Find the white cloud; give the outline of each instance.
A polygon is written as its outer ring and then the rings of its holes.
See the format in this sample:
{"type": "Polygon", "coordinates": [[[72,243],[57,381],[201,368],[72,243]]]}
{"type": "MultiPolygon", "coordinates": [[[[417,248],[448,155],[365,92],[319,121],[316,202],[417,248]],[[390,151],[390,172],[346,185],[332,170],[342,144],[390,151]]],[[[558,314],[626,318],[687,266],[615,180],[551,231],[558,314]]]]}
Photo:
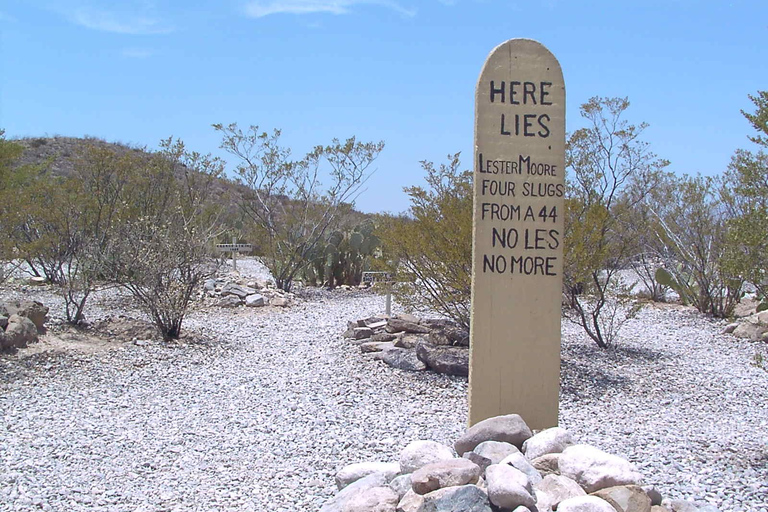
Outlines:
{"type": "Polygon", "coordinates": [[[79,7],[68,13],[68,17],[73,22],[84,27],[95,30],[124,34],[159,34],[171,32],[172,28],[163,24],[157,19],[151,16],[138,15],[130,13],[117,12],[87,7],[79,7]]]}
{"type": "Polygon", "coordinates": [[[122,56],[129,58],[142,59],[150,57],[154,54],[154,50],[147,48],[125,48],[122,52],[122,56]]]}
{"type": "Polygon", "coordinates": [[[294,14],[298,15],[305,14],[323,13],[339,15],[349,13],[354,5],[367,4],[377,5],[397,12],[404,16],[409,17],[415,16],[416,11],[402,6],[396,2],[388,0],[266,0],[255,0],[248,3],[245,7],[245,11],[248,16],[258,18],[274,14],[294,14]]]}

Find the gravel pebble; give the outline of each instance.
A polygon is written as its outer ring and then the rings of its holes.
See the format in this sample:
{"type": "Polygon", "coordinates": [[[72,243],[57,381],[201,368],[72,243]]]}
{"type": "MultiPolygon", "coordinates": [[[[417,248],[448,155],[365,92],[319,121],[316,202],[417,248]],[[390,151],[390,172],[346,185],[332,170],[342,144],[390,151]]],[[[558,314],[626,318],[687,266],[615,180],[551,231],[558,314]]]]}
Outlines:
{"type": "MultiPolygon", "coordinates": [[[[0,355],[0,510],[109,511],[209,510],[316,510],[336,492],[334,473],[348,464],[364,461],[396,462],[399,452],[411,441],[428,438],[451,446],[467,425],[466,378],[395,370],[367,356],[340,337],[348,321],[383,312],[385,298],[368,292],[305,290],[291,307],[225,310],[196,304],[184,326],[205,340],[197,343],[133,345],[90,354],[45,353],[27,357],[0,355]]],[[[766,512],[768,489],[768,372],[751,365],[756,345],[719,333],[724,325],[693,312],[648,307],[626,325],[617,348],[602,352],[575,327],[564,322],[560,423],[580,441],[629,459],[665,497],[709,502],[723,510],[766,512]]],[[[87,311],[92,321],[133,306],[118,291],[99,292],[87,311]]],[[[46,288],[5,289],[0,298],[34,297],[59,312],[61,301],[46,288]]],[[[237,262],[242,275],[263,278],[265,270],[246,260],[237,262]]]]}

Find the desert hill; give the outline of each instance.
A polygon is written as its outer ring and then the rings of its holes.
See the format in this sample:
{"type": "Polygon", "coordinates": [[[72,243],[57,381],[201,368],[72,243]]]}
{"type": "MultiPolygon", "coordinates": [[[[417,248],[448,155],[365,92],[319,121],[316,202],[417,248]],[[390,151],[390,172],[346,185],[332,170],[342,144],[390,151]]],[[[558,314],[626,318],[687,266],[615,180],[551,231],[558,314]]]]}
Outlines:
{"type": "MultiPolygon", "coordinates": [[[[108,149],[119,154],[130,152],[149,155],[154,152],[144,147],[132,146],[117,142],[109,142],[96,137],[85,137],[81,138],[58,136],[51,137],[30,137],[10,140],[24,147],[21,157],[15,162],[17,167],[29,165],[39,168],[43,174],[48,173],[53,176],[70,176],[74,170],[78,156],[89,146],[108,149]]],[[[227,223],[234,227],[245,221],[244,213],[238,205],[240,200],[247,194],[247,188],[228,176],[224,176],[218,179],[214,191],[216,200],[227,204],[227,223]]],[[[372,218],[372,215],[363,213],[351,208],[341,220],[339,227],[345,229],[352,227],[372,218]]],[[[289,200],[286,196],[285,201],[289,200]]]]}
{"type": "Polygon", "coordinates": [[[119,154],[128,152],[143,153],[150,153],[145,148],[133,147],[120,143],[109,142],[95,137],[86,137],[82,138],[55,136],[53,137],[34,137],[15,139],[10,140],[22,146],[25,149],[15,165],[20,166],[30,165],[43,168],[43,170],[57,176],[68,176],[72,174],[77,156],[88,146],[93,146],[109,149],[119,154]]]}

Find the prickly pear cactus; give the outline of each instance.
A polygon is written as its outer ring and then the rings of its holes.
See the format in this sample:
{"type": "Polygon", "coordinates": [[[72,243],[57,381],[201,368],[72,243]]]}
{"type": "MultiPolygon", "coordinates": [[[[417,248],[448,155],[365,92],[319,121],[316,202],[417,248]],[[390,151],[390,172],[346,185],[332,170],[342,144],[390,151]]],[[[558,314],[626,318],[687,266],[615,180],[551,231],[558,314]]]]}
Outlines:
{"type": "Polygon", "coordinates": [[[328,237],[325,243],[321,244],[313,252],[308,268],[312,267],[311,271],[305,272],[310,282],[319,282],[326,286],[333,287],[344,284],[353,286],[361,284],[362,278],[362,272],[366,269],[368,261],[380,244],[380,240],[373,233],[373,225],[369,222],[356,227],[350,232],[333,231],[328,237]]]}
{"type": "MultiPolygon", "coordinates": [[[[679,296],[682,303],[688,305],[695,303],[698,295],[698,287],[694,284],[681,279],[676,279],[670,272],[663,268],[658,268],[655,274],[655,278],[658,283],[674,290],[679,296]]],[[[682,274],[679,268],[678,270],[678,275],[682,274]]]]}

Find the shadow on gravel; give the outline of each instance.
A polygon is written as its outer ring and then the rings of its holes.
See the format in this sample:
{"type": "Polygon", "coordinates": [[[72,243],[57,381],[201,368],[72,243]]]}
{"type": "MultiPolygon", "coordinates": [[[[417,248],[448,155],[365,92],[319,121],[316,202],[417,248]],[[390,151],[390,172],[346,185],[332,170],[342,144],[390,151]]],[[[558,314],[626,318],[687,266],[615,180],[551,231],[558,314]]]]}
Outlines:
{"type": "Polygon", "coordinates": [[[607,391],[630,391],[634,384],[632,380],[623,374],[622,368],[633,368],[632,372],[639,370],[643,372],[650,372],[659,367],[660,362],[670,359],[669,355],[660,351],[642,347],[618,346],[607,349],[601,349],[595,346],[581,344],[563,345],[561,368],[561,394],[572,399],[583,400],[597,400],[604,396],[607,391]]]}
{"type": "Polygon", "coordinates": [[[606,368],[597,368],[594,363],[586,363],[564,359],[561,362],[561,395],[576,400],[595,400],[601,398],[608,390],[621,391],[628,390],[632,382],[627,378],[614,373],[606,368]]]}
{"type": "Polygon", "coordinates": [[[9,384],[20,380],[29,379],[42,372],[49,372],[61,365],[62,359],[66,358],[67,354],[53,354],[49,352],[38,353],[23,357],[14,357],[18,351],[12,354],[4,353],[0,356],[0,384],[9,384]]]}
{"type": "Polygon", "coordinates": [[[635,347],[620,345],[605,349],[601,349],[595,345],[581,344],[572,344],[570,345],[564,345],[562,353],[563,359],[587,360],[596,364],[602,363],[613,364],[619,362],[625,365],[630,365],[641,366],[648,363],[653,363],[665,360],[670,359],[669,355],[660,351],[643,347],[635,347]]]}
{"type": "Polygon", "coordinates": [[[656,362],[670,359],[669,355],[660,351],[642,347],[631,347],[619,346],[612,350],[615,358],[627,359],[631,359],[631,361],[640,365],[644,362],[656,362]]]}

